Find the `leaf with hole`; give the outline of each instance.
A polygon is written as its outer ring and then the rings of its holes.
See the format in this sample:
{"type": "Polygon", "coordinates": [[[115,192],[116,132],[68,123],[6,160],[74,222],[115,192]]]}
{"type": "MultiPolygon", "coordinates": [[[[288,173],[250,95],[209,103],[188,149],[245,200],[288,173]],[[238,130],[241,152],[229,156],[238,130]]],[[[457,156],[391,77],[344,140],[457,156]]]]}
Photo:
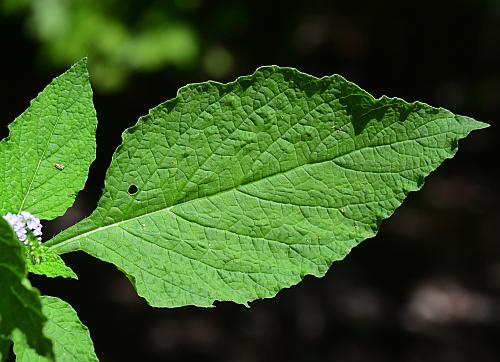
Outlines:
{"type": "Polygon", "coordinates": [[[123,134],[123,142],[114,155],[105,180],[105,188],[97,208],[91,216],[59,234],[48,243],[53,251],[60,253],[82,250],[100,259],[114,264],[128,276],[140,294],[153,306],[173,307],[186,305],[211,306],[217,300],[246,304],[255,299],[272,297],[280,290],[298,283],[305,275],[323,276],[334,261],[344,258],[354,246],[376,234],[381,221],[390,216],[410,192],[420,189],[426,176],[457,151],[457,142],[472,131],[486,127],[484,123],[418,102],[408,103],[400,99],[384,97],[377,99],[338,75],[319,79],[288,68],[268,66],[228,84],[209,82],[189,85],[179,90],[177,97],[156,107],[123,134]]]}

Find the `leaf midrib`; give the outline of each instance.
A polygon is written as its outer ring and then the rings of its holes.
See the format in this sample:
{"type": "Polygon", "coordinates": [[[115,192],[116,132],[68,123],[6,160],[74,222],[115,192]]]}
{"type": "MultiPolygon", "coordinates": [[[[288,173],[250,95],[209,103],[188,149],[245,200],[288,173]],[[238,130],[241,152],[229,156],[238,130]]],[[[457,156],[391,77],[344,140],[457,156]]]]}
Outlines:
{"type": "MultiPolygon", "coordinates": [[[[223,191],[192,199],[176,204],[150,212],[145,213],[134,217],[93,229],[84,233],[62,241],[56,244],[50,245],[49,248],[54,250],[59,247],[66,245],[72,242],[87,236],[110,228],[117,227],[123,224],[146,217],[169,211],[173,208],[182,206],[206,198],[218,196],[235,190],[241,187],[250,185],[281,174],[289,172],[299,167],[302,167],[314,164],[318,164],[333,161],[333,159],[328,159],[326,160],[319,160],[314,162],[310,162],[296,166],[287,170],[271,174],[265,177],[250,181],[227,189],[223,191]]],[[[343,154],[337,157],[345,156],[343,154]]],[[[46,245],[50,244],[49,240],[46,245]]]]}
{"type": "Polygon", "coordinates": [[[29,185],[18,211],[17,214],[20,214],[23,209],[24,204],[31,190],[34,181],[39,170],[41,164],[44,159],[47,148],[50,141],[53,136],[55,130],[57,126],[59,120],[59,116],[58,119],[54,124],[52,128],[51,132],[45,143],[42,154],[39,160],[36,168],[29,185]]]}
{"type": "MultiPolygon", "coordinates": [[[[301,164],[287,170],[271,174],[267,176],[238,185],[219,192],[192,199],[153,211],[149,212],[127,219],[93,229],[84,233],[59,242],[59,243],[50,245],[49,248],[56,252],[56,249],[75,241],[98,232],[119,226],[135,220],[137,220],[164,212],[168,212],[175,207],[185,205],[199,200],[205,198],[219,196],[225,193],[228,193],[242,187],[250,185],[278,175],[290,172],[300,167],[329,162],[333,162],[354,152],[360,151],[367,148],[372,148],[390,146],[396,143],[410,141],[414,141],[421,138],[433,137],[436,135],[426,135],[426,136],[413,139],[404,140],[390,144],[373,145],[357,148],[331,158],[314,161],[301,164]]],[[[46,245],[50,244],[49,240],[46,245]]]]}
{"type": "Polygon", "coordinates": [[[39,170],[41,164],[44,160],[45,154],[48,148],[48,146],[54,134],[55,130],[60,123],[61,118],[63,114],[69,111],[77,102],[78,98],[76,96],[71,104],[67,107],[61,110],[57,116],[53,126],[50,134],[45,143],[42,154],[39,160],[36,168],[25,195],[17,213],[19,214],[23,209],[24,204],[30,192],[37,174],[39,170]]]}

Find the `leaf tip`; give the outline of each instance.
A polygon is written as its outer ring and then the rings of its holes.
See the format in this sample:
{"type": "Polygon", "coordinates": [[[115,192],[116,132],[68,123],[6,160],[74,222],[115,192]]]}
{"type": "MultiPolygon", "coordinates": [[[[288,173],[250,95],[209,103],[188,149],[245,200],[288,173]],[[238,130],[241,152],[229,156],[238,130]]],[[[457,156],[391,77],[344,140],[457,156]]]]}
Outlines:
{"type": "Polygon", "coordinates": [[[476,120],[470,117],[458,115],[456,117],[457,121],[461,123],[465,127],[469,130],[469,132],[476,130],[484,129],[490,127],[490,124],[479,121],[476,120]]]}
{"type": "Polygon", "coordinates": [[[88,65],[88,59],[87,57],[83,57],[72,65],[69,70],[70,71],[75,71],[78,73],[82,73],[86,75],[88,78],[89,74],[88,69],[87,63],[88,65]]]}

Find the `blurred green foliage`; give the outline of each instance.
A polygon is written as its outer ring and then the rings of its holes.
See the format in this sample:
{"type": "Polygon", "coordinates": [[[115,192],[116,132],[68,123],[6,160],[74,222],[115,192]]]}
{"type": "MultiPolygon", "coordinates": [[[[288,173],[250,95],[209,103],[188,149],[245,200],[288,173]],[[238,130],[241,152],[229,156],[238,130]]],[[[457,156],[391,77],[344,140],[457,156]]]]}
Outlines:
{"type": "MultiPolygon", "coordinates": [[[[64,67],[85,56],[89,56],[89,65],[94,84],[102,90],[112,91],[122,86],[133,71],[154,71],[165,65],[170,65],[180,69],[188,69],[197,63],[200,52],[199,37],[195,28],[190,21],[189,13],[195,11],[200,5],[200,0],[157,1],[143,2],[128,0],[88,0],[84,1],[72,0],[2,0],[1,7],[3,16],[21,16],[26,23],[32,36],[40,42],[41,60],[46,61],[56,66],[64,67]]],[[[216,54],[211,56],[223,57],[226,64],[231,62],[226,53],[216,54]]]]}

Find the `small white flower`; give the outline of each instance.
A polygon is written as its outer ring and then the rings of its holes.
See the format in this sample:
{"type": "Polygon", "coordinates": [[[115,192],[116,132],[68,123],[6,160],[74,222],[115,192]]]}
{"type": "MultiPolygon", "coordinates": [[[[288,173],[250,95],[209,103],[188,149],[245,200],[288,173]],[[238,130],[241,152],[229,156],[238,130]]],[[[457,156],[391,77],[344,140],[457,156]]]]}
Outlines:
{"type": "Polygon", "coordinates": [[[42,234],[41,230],[39,229],[33,229],[32,231],[33,235],[37,236],[41,236],[42,234]]]}
{"type": "Polygon", "coordinates": [[[27,221],[27,226],[35,236],[41,236],[42,234],[42,230],[41,232],[42,226],[39,219],[34,217],[33,217],[27,221]]]}
{"type": "Polygon", "coordinates": [[[31,234],[36,237],[38,241],[41,241],[42,230],[42,226],[39,219],[33,216],[30,212],[24,211],[17,215],[9,213],[2,217],[11,225],[19,240],[28,246],[28,235],[31,234]]]}
{"type": "Polygon", "coordinates": [[[25,247],[24,248],[25,255],[30,258],[31,262],[35,264],[39,263],[43,260],[45,251],[44,252],[45,247],[41,244],[42,228],[40,220],[30,213],[31,212],[23,211],[19,215],[9,213],[2,217],[11,225],[19,240],[25,247]]]}
{"type": "Polygon", "coordinates": [[[39,220],[35,218],[31,218],[33,219],[28,219],[27,222],[27,226],[31,229],[33,230],[34,228],[38,227],[39,223],[39,220]]]}
{"type": "Polygon", "coordinates": [[[34,218],[34,216],[30,213],[26,211],[22,211],[20,214],[20,216],[25,220],[23,221],[27,221],[34,218]]]}
{"type": "Polygon", "coordinates": [[[9,213],[4,216],[4,219],[12,225],[16,223],[18,219],[18,216],[11,213],[9,213]]]}

